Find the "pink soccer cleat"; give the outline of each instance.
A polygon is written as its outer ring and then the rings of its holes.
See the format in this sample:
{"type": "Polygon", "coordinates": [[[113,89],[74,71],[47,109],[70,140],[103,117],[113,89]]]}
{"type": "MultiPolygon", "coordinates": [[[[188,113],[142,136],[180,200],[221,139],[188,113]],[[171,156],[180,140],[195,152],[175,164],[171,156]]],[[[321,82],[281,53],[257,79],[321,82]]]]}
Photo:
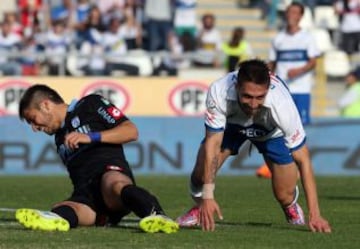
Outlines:
{"type": "Polygon", "coordinates": [[[305,220],[303,211],[301,207],[298,203],[297,204],[296,202],[285,208],[283,208],[286,218],[289,224],[298,225],[305,225],[305,220]]]}
{"type": "Polygon", "coordinates": [[[176,221],[179,225],[181,227],[192,227],[200,225],[200,208],[197,206],[195,206],[193,207],[183,215],[177,218],[176,221]]]}

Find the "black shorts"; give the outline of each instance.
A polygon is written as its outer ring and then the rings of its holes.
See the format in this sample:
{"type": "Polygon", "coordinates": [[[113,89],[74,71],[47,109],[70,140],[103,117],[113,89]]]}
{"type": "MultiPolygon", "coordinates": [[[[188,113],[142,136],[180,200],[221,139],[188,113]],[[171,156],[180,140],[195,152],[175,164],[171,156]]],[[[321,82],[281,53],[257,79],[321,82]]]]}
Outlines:
{"type": "Polygon", "coordinates": [[[130,211],[126,209],[120,210],[115,212],[108,209],[104,201],[101,191],[101,181],[102,177],[106,172],[111,171],[117,171],[121,174],[128,176],[133,182],[135,185],[135,181],[132,173],[129,167],[127,166],[108,165],[103,168],[102,172],[91,178],[85,180],[81,180],[74,185],[75,186],[71,197],[66,200],[69,201],[81,203],[86,205],[96,212],[97,216],[97,225],[102,225],[105,219],[112,223],[118,223],[122,217],[130,213],[130,211]]]}

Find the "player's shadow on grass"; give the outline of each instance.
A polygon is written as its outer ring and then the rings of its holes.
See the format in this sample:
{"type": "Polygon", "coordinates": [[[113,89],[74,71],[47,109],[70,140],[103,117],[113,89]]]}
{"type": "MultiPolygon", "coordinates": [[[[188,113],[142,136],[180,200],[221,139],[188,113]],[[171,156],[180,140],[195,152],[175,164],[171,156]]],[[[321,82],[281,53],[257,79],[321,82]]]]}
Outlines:
{"type": "Polygon", "coordinates": [[[7,222],[16,222],[16,220],[17,219],[8,217],[4,218],[2,218],[4,217],[0,218],[0,222],[4,223],[7,222]]]}
{"type": "Polygon", "coordinates": [[[274,224],[270,223],[256,222],[233,222],[223,221],[219,221],[215,224],[222,226],[220,225],[227,226],[246,226],[263,227],[270,227],[274,224]]]}
{"type": "Polygon", "coordinates": [[[132,230],[133,232],[142,233],[143,233],[140,229],[138,224],[139,224],[140,219],[131,217],[127,217],[129,218],[123,218],[117,225],[112,227],[113,228],[117,229],[121,229],[132,230]]]}
{"type": "Polygon", "coordinates": [[[320,196],[323,198],[330,200],[349,201],[360,201],[360,196],[320,196]]]}
{"type": "MultiPolygon", "coordinates": [[[[216,224],[217,227],[227,227],[225,226],[234,227],[245,227],[243,228],[250,227],[267,228],[285,230],[296,230],[304,232],[308,232],[307,226],[301,226],[289,225],[285,223],[280,225],[271,223],[259,222],[239,222],[221,221],[217,221],[216,224]]],[[[183,229],[189,230],[193,229],[200,230],[202,229],[199,226],[195,227],[184,227],[180,229],[183,229]]]]}

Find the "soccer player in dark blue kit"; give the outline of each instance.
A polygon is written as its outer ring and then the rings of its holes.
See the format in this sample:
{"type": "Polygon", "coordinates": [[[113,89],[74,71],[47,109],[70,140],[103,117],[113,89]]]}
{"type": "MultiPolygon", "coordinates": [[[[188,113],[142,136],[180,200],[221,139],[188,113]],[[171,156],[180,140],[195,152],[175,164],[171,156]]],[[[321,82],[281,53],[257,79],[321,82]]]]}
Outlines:
{"type": "Polygon", "coordinates": [[[138,136],[137,127],[115,106],[106,99],[98,95],[88,95],[79,100],[74,100],[68,105],[56,91],[45,85],[38,84],[28,88],[22,97],[19,106],[19,117],[30,125],[34,131],[41,131],[49,135],[55,135],[55,141],[58,153],[66,167],[73,185],[73,192],[68,199],[57,204],[48,212],[32,209],[23,208],[16,211],[16,219],[27,228],[49,231],[67,231],[78,226],[90,226],[96,224],[100,217],[106,217],[110,223],[118,223],[122,217],[132,212],[141,218],[139,225],[143,231],[151,233],[159,232],[172,233],[178,231],[178,224],[166,216],[156,197],[151,194],[146,190],[136,185],[132,172],[124,155],[123,144],[136,140],[138,136]]]}

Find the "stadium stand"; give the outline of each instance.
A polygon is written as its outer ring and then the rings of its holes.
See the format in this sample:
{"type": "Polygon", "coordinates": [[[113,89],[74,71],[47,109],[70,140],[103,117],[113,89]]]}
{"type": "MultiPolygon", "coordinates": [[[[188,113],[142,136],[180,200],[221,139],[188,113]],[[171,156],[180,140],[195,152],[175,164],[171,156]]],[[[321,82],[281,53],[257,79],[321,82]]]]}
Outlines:
{"type": "MultiPolygon", "coordinates": [[[[15,49],[1,50],[2,54],[10,55],[11,61],[21,62],[23,66],[22,74],[27,75],[48,75],[50,71],[45,51],[46,43],[46,34],[50,31],[51,17],[59,21],[65,21],[67,26],[66,35],[71,41],[63,55],[59,55],[59,61],[64,61],[59,65],[58,74],[65,75],[81,76],[86,74],[79,64],[81,60],[79,50],[83,38],[92,44],[99,43],[99,37],[92,37],[92,32],[88,32],[88,28],[96,28],[100,34],[106,26],[87,22],[85,16],[93,10],[90,6],[96,5],[98,1],[92,0],[63,1],[67,3],[74,2],[77,12],[69,13],[66,5],[58,6],[54,3],[61,3],[62,1],[49,1],[43,0],[43,5],[39,5],[41,1],[37,1],[37,7],[31,24],[23,13],[23,9],[14,9],[14,5],[9,7],[2,13],[15,12],[18,16],[14,28],[23,41],[16,45],[16,49],[23,49],[17,53],[15,49]],[[26,49],[28,58],[33,60],[24,60],[23,53],[26,49]],[[19,33],[18,24],[23,25],[22,29],[19,33]],[[36,51],[35,57],[31,56],[32,51],[36,51]],[[52,8],[52,12],[46,8],[52,8]]],[[[267,60],[271,39],[276,35],[277,29],[268,29],[266,19],[262,18],[262,12],[257,3],[262,1],[240,0],[196,0],[197,29],[199,29],[202,16],[207,13],[212,13],[216,19],[216,28],[220,31],[223,42],[228,41],[234,28],[239,26],[245,28],[247,41],[251,44],[255,56],[262,59],[267,60]]],[[[316,88],[314,92],[322,99],[328,98],[327,93],[332,92],[325,88],[336,84],[325,84],[335,78],[340,80],[346,72],[360,64],[360,55],[353,55],[350,60],[342,56],[337,62],[345,64],[344,68],[333,66],[330,58],[339,58],[341,53],[336,39],[339,26],[339,21],[329,1],[317,1],[325,4],[318,5],[313,9],[306,8],[306,12],[303,21],[303,27],[310,28],[316,39],[321,50],[324,54],[318,72],[319,78],[322,82],[320,90],[316,88]],[[342,73],[337,69],[343,69],[342,73]]],[[[128,30],[130,39],[125,39],[128,47],[127,56],[123,55],[125,62],[139,66],[139,76],[146,76],[153,75],[158,63],[159,59],[167,57],[168,61],[175,60],[170,53],[174,52],[167,48],[149,53],[147,30],[147,24],[141,0],[134,0],[128,5],[114,9],[113,17],[123,19],[130,15],[143,29],[134,33],[128,30]],[[137,40],[139,33],[143,36],[142,41],[137,40]]],[[[194,37],[177,37],[182,47],[177,49],[176,56],[182,55],[186,60],[182,67],[175,71],[179,77],[191,77],[196,78],[198,74],[206,73],[215,77],[224,73],[224,67],[220,66],[215,68],[205,69],[194,66],[191,62],[194,55],[194,47],[188,46],[196,44],[194,37]]],[[[281,16],[289,0],[280,0],[278,7],[278,28],[281,28],[281,16]]],[[[106,75],[124,75],[121,71],[113,70],[106,75]]],[[[108,48],[100,48],[104,51],[102,57],[106,57],[108,48]]],[[[28,1],[21,1],[22,5],[17,6],[22,6],[28,1]]]]}

